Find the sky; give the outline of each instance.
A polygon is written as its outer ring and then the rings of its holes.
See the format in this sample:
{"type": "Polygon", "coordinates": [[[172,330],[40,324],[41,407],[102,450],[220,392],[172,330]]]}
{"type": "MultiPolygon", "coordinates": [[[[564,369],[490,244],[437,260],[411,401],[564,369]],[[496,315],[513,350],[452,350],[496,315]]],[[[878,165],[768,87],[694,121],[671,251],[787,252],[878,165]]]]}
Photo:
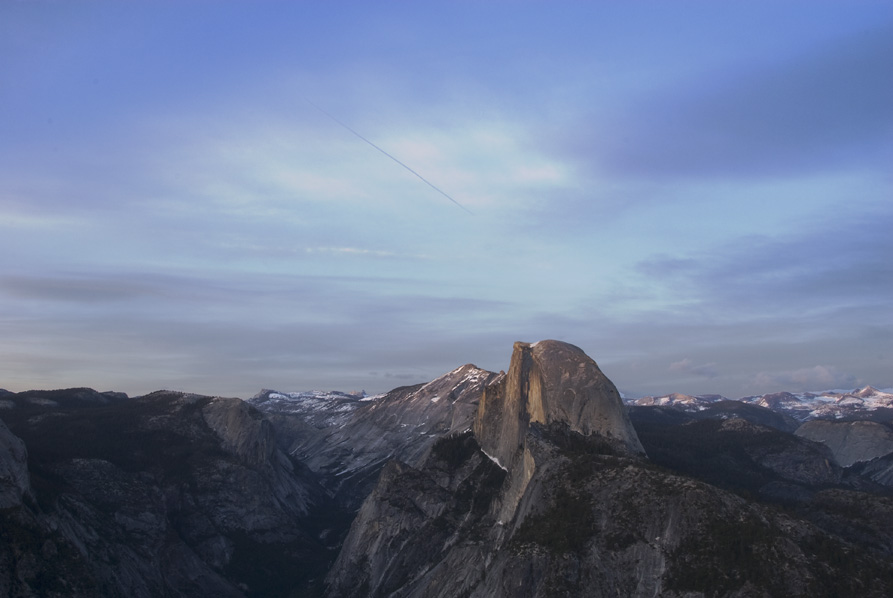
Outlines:
{"type": "Polygon", "coordinates": [[[247,398],[265,388],[286,391],[329,389],[375,393],[430,380],[468,362],[493,371],[507,369],[514,341],[562,340],[583,348],[625,395],[718,393],[733,398],[768,392],[893,385],[893,3],[855,0],[844,2],[262,2],[3,2],[0,13],[0,389],[86,387],[138,395],[162,389],[247,398]]]}

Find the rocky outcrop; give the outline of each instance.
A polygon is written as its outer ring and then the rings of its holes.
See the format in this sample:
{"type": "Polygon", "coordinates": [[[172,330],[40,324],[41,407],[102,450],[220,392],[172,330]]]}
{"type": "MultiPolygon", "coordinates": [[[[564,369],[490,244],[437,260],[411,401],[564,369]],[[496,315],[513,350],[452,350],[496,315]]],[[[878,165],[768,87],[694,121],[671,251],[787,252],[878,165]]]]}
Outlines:
{"type": "Polygon", "coordinates": [[[885,486],[893,488],[893,454],[889,454],[882,457],[877,458],[869,462],[858,463],[854,466],[854,470],[858,470],[859,474],[885,486]]]}
{"type": "Polygon", "coordinates": [[[23,497],[30,489],[30,480],[27,465],[27,452],[24,442],[10,431],[0,419],[0,510],[20,505],[23,497]]]}
{"type": "MultiPolygon", "coordinates": [[[[815,487],[824,487],[841,483],[844,471],[836,463],[829,448],[822,444],[739,417],[723,419],[703,416],[705,412],[687,413],[666,407],[635,407],[630,409],[630,415],[651,460],[657,464],[677,472],[699,478],[719,487],[744,494],[787,503],[810,499],[815,487]]],[[[748,405],[745,414],[752,409],[763,409],[748,405]]]]}
{"type": "Polygon", "coordinates": [[[571,431],[586,436],[597,435],[612,443],[620,450],[630,454],[644,454],[643,450],[616,388],[600,370],[595,362],[577,347],[563,342],[548,340],[532,344],[515,342],[508,372],[504,378],[484,390],[475,421],[474,432],[483,450],[501,464],[511,463],[532,423],[565,425],[571,431]]]}
{"type": "MultiPolygon", "coordinates": [[[[268,486],[266,497],[275,512],[289,513],[299,516],[307,516],[315,501],[324,500],[319,494],[312,491],[315,485],[306,483],[307,476],[296,468],[304,467],[278,449],[273,425],[258,411],[241,400],[233,398],[213,398],[201,411],[204,420],[220,439],[223,448],[235,456],[252,470],[259,472],[264,479],[256,481],[268,486]]],[[[257,522],[256,527],[274,529],[282,524],[274,519],[265,524],[257,522]]],[[[262,513],[263,509],[258,506],[246,510],[256,515],[262,513]]],[[[252,481],[245,479],[245,485],[250,486],[252,481]]]]}
{"type": "Polygon", "coordinates": [[[269,460],[276,448],[272,426],[260,413],[239,399],[231,398],[214,398],[203,407],[201,411],[204,421],[220,438],[224,449],[236,455],[248,463],[261,464],[269,460]]]}
{"type": "Polygon", "coordinates": [[[595,362],[577,347],[560,341],[547,340],[533,343],[515,342],[507,375],[484,389],[474,423],[474,434],[484,453],[510,472],[498,519],[502,521],[512,521],[539,464],[527,445],[527,435],[533,425],[557,427],[607,445],[613,451],[629,455],[644,455],[643,450],[616,388],[600,370],[595,362]]]}
{"type": "Polygon", "coordinates": [[[830,448],[837,463],[845,468],[859,462],[867,461],[893,453],[893,429],[883,424],[867,421],[858,421],[842,422],[822,420],[815,420],[804,423],[794,432],[798,436],[822,443],[830,448]]]}

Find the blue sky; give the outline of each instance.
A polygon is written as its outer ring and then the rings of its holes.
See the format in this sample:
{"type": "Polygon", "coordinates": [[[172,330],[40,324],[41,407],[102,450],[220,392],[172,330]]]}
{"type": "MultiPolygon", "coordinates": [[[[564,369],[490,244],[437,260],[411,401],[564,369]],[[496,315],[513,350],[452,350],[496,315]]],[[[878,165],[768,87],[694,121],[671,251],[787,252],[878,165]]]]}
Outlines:
{"type": "Polygon", "coordinates": [[[714,393],[735,397],[771,391],[893,385],[893,4],[867,2],[708,2],[208,3],[7,2],[0,5],[0,311],[0,386],[12,390],[82,386],[140,394],[161,388],[247,397],[264,388],[384,391],[397,386],[426,381],[469,361],[493,371],[507,368],[513,341],[555,338],[579,345],[627,394],[714,393]],[[459,203],[459,207],[325,113],[388,152],[459,203]]]}

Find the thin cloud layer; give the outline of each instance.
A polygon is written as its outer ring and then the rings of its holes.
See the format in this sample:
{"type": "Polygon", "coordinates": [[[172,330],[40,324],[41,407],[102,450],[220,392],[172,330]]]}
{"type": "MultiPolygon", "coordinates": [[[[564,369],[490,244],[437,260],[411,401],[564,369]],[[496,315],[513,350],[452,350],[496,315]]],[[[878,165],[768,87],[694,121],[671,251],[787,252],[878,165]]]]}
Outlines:
{"type": "Polygon", "coordinates": [[[730,396],[851,381],[893,387],[890,242],[893,100],[888,69],[893,11],[882,4],[783,6],[756,3],[692,4],[687,11],[656,4],[585,3],[441,5],[341,7],[235,3],[211,10],[199,3],[124,6],[8,3],[0,7],[0,48],[8,59],[0,95],[0,386],[14,390],[83,385],[138,394],[162,387],[245,397],[264,387],[292,390],[323,388],[376,391],[431,379],[468,361],[496,371],[506,368],[513,341],[555,338],[582,346],[627,394],[720,393],[730,396]],[[471,215],[306,102],[305,96],[467,208],[471,215]]]}
{"type": "Polygon", "coordinates": [[[761,386],[784,388],[794,391],[806,391],[818,389],[852,389],[860,382],[855,376],[841,372],[832,366],[817,365],[817,366],[790,371],[760,372],[756,378],[756,383],[761,386]]]}
{"type": "Polygon", "coordinates": [[[690,359],[684,358],[684,359],[670,364],[668,371],[677,373],[690,374],[706,378],[714,378],[718,375],[715,368],[716,363],[709,363],[694,365],[690,359]]]}
{"type": "MultiPolygon", "coordinates": [[[[893,83],[889,76],[889,57],[893,52],[893,26],[862,31],[799,55],[785,57],[760,65],[736,65],[709,73],[703,73],[683,88],[678,80],[663,89],[652,90],[622,113],[608,132],[609,143],[596,146],[594,160],[604,168],[635,176],[721,177],[782,176],[831,168],[875,168],[893,159],[893,83]]],[[[579,148],[587,152],[585,142],[579,148]]]]}

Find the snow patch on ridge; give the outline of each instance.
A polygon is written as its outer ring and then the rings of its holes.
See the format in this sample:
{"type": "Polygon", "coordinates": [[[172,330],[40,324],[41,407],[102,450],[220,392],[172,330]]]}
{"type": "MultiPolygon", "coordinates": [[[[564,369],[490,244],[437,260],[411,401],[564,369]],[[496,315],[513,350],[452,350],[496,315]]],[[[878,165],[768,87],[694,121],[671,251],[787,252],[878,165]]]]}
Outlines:
{"type": "MultiPolygon", "coordinates": [[[[777,392],[740,398],[736,401],[766,408],[789,415],[800,421],[815,419],[839,419],[881,409],[893,409],[893,389],[880,390],[869,386],[856,389],[846,390],[835,389],[813,392],[777,392]]],[[[665,396],[633,398],[624,399],[625,404],[640,406],[671,406],[688,411],[703,410],[711,403],[721,400],[728,400],[718,395],[708,395],[690,396],[673,393],[665,396]]]]}
{"type": "Polygon", "coordinates": [[[503,466],[497,458],[491,455],[485,451],[486,450],[481,449],[481,452],[485,455],[499,467],[505,471],[507,472],[509,470],[504,466],[503,466]]]}

